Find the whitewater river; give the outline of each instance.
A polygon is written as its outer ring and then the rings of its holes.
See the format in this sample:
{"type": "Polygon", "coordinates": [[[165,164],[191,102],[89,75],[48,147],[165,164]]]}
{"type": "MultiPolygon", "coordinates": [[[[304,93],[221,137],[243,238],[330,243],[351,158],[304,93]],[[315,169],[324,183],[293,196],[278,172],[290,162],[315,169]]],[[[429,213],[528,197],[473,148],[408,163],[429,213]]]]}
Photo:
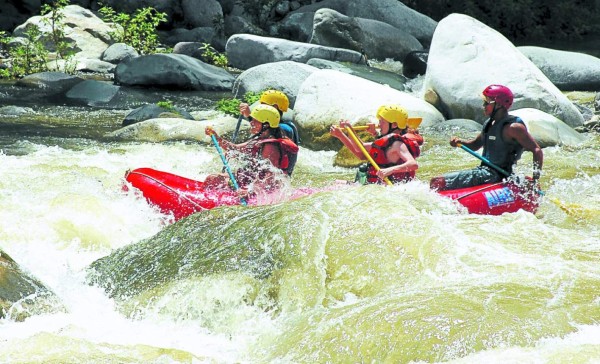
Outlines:
{"type": "MultiPolygon", "coordinates": [[[[122,189],[125,170],[146,166],[198,179],[221,168],[215,149],[190,142],[151,143],[106,141],[102,133],[117,129],[125,113],[52,108],[35,111],[42,117],[0,117],[0,247],[22,267],[56,293],[67,312],[35,315],[21,322],[10,318],[0,320],[0,363],[382,363],[432,362],[469,363],[600,363],[600,139],[592,136],[582,148],[546,148],[542,186],[547,195],[536,216],[525,212],[495,216],[467,215],[459,205],[428,190],[428,179],[442,172],[474,166],[478,161],[459,149],[451,150],[444,138],[427,134],[416,182],[389,188],[373,186],[324,192],[274,206],[221,208],[175,224],[135,194],[122,189]],[[122,248],[105,267],[117,295],[90,284],[89,264],[122,248]]],[[[354,171],[333,166],[334,153],[301,150],[292,185],[321,187],[336,179],[353,179],[354,171]]],[[[531,155],[526,153],[519,169],[530,174],[531,155]]]]}

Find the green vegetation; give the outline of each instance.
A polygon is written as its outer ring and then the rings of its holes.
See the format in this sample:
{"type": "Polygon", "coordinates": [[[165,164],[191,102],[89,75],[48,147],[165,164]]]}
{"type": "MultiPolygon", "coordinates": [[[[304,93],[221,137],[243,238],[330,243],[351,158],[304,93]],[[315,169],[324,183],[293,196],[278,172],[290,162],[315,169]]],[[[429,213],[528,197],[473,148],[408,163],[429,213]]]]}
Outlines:
{"type": "Polygon", "coordinates": [[[56,0],[41,7],[41,15],[47,15],[40,21],[51,28],[48,40],[36,24],[28,24],[25,29],[24,36],[24,40],[20,41],[13,37],[8,36],[6,32],[0,32],[0,50],[8,55],[9,61],[9,68],[0,70],[0,78],[18,78],[34,73],[47,71],[50,58],[50,53],[54,52],[56,60],[60,59],[66,61],[61,65],[56,64],[58,69],[67,73],[74,73],[76,65],[72,58],[73,53],[65,39],[65,32],[64,15],[61,10],[69,4],[69,0],[56,0]]]}
{"type": "Polygon", "coordinates": [[[232,116],[236,116],[240,115],[239,108],[240,103],[244,102],[249,104],[253,104],[254,102],[258,101],[262,92],[246,92],[243,97],[243,101],[236,98],[230,99],[223,99],[219,100],[216,104],[216,109],[232,116]]]}
{"type": "Polygon", "coordinates": [[[0,32],[0,44],[10,59],[9,63],[10,67],[7,69],[0,70],[0,77],[5,78],[19,78],[34,73],[47,71],[48,51],[41,40],[41,32],[38,26],[33,24],[28,24],[25,30],[25,40],[17,45],[9,45],[15,38],[9,36],[4,32],[0,32]]]}
{"type": "Polygon", "coordinates": [[[118,26],[116,31],[112,32],[111,35],[116,42],[121,42],[130,45],[140,54],[152,54],[157,52],[156,50],[159,45],[158,36],[156,30],[159,24],[167,21],[167,17],[166,13],[160,12],[151,7],[146,7],[138,10],[132,15],[124,13],[116,13],[115,10],[108,6],[102,6],[99,11],[105,21],[114,23],[118,26]]]}
{"type": "Polygon", "coordinates": [[[203,51],[202,56],[206,60],[210,63],[216,66],[223,68],[227,68],[228,64],[228,60],[226,55],[217,51],[207,43],[203,43],[203,46],[199,49],[203,51]]]}
{"type": "Polygon", "coordinates": [[[600,4],[595,0],[579,0],[573,1],[551,0],[526,0],[512,1],[470,0],[461,1],[443,0],[420,1],[416,0],[403,0],[404,4],[438,21],[452,13],[462,13],[473,17],[497,30],[512,41],[525,40],[542,40],[575,39],[591,32],[600,31],[600,4]]]}
{"type": "Polygon", "coordinates": [[[168,110],[171,112],[175,112],[175,108],[171,100],[164,100],[164,101],[160,101],[156,103],[157,106],[168,110]]]}
{"type": "Polygon", "coordinates": [[[41,14],[44,15],[48,14],[48,17],[42,18],[41,22],[49,26],[51,31],[50,35],[56,56],[56,60],[65,60],[64,64],[61,66],[56,62],[56,68],[66,73],[74,73],[76,66],[76,61],[74,61],[73,56],[75,52],[70,48],[69,44],[66,40],[65,33],[64,15],[62,9],[71,2],[68,0],[56,0],[50,4],[44,4],[41,9],[41,14]]]}

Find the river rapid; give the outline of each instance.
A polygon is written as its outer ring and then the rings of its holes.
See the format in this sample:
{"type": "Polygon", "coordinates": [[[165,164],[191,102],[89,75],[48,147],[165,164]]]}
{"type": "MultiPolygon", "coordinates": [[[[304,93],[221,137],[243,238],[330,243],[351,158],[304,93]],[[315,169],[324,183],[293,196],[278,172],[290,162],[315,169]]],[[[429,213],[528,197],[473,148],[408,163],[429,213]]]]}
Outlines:
{"type": "MultiPolygon", "coordinates": [[[[192,142],[116,142],[102,138],[103,133],[119,128],[125,111],[40,106],[34,115],[0,118],[0,247],[25,269],[55,292],[67,308],[67,313],[35,315],[20,323],[10,317],[0,320],[0,363],[325,363],[370,362],[529,363],[600,362],[600,138],[593,135],[579,148],[546,147],[542,185],[546,195],[536,216],[522,211],[501,216],[468,215],[459,205],[428,190],[428,180],[434,175],[479,164],[472,156],[447,144],[447,136],[424,133],[425,141],[417,180],[397,187],[365,186],[325,192],[271,206],[220,208],[175,224],[132,191],[122,190],[125,170],[146,166],[197,179],[221,169],[215,149],[192,142]],[[151,241],[157,249],[189,236],[210,246],[226,235],[234,245],[251,241],[273,252],[268,274],[250,274],[248,270],[234,268],[184,276],[146,291],[124,304],[88,282],[88,265],[120,248],[151,241]]],[[[353,179],[354,171],[333,166],[334,153],[301,149],[292,185],[324,187],[339,179],[353,179]]],[[[530,175],[531,153],[525,153],[518,170],[530,175]]],[[[231,251],[211,249],[213,261],[230,256],[231,251]]],[[[249,263],[262,273],[263,256],[249,263]]],[[[119,265],[135,264],[125,256],[119,265]]],[[[155,264],[143,268],[152,272],[155,264]]]]}

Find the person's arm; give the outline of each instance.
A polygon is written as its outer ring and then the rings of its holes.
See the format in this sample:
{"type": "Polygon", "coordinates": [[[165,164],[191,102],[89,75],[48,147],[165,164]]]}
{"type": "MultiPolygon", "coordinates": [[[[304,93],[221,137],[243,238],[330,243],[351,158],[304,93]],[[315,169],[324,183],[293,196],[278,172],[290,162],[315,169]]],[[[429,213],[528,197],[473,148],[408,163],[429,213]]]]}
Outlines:
{"type": "Polygon", "coordinates": [[[398,172],[409,172],[414,171],[418,169],[418,164],[404,143],[397,141],[395,141],[386,153],[386,157],[387,157],[389,161],[396,162],[404,161],[403,163],[387,168],[381,169],[377,172],[377,176],[382,179],[391,175],[398,172]]]}
{"type": "MultiPolygon", "coordinates": [[[[344,133],[343,128],[351,125],[346,121],[341,121],[340,126],[332,125],[330,129],[330,134],[340,140],[355,156],[361,160],[365,160],[366,158],[359,147],[344,133]]],[[[369,151],[371,147],[371,143],[362,143],[364,148],[369,151]]]]}
{"type": "Polygon", "coordinates": [[[515,140],[522,146],[524,150],[529,151],[533,153],[533,179],[539,179],[543,165],[543,153],[542,149],[533,138],[527,130],[525,125],[521,123],[511,123],[509,127],[505,129],[506,131],[505,137],[508,137],[515,140]]]}
{"type": "Polygon", "coordinates": [[[227,151],[229,150],[244,151],[244,149],[247,143],[235,144],[226,140],[219,136],[217,132],[210,126],[205,127],[205,134],[209,136],[214,135],[215,135],[217,141],[223,150],[227,151]]]}
{"type": "Polygon", "coordinates": [[[455,136],[452,137],[450,141],[450,145],[453,147],[458,147],[458,143],[464,145],[472,150],[476,150],[480,149],[483,145],[483,137],[482,133],[479,133],[476,137],[470,140],[464,140],[455,136]]]}

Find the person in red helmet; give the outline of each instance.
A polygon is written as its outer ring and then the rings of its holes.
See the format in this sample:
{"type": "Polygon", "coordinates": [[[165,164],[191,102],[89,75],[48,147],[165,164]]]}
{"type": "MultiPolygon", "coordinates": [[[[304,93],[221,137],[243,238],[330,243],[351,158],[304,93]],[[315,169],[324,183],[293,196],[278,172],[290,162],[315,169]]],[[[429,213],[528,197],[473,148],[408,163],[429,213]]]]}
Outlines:
{"type": "MultiPolygon", "coordinates": [[[[543,164],[543,151],[533,138],[520,118],[509,114],[508,111],[512,105],[514,97],[510,89],[502,85],[488,85],[482,93],[484,114],[489,117],[483,124],[483,130],[472,140],[463,140],[455,136],[450,139],[450,146],[457,147],[463,145],[473,150],[477,150],[483,147],[483,156],[495,165],[512,174],[513,167],[520,158],[523,150],[533,152],[533,178],[535,183],[539,179],[543,164]]],[[[487,183],[500,182],[505,176],[496,170],[483,163],[474,169],[449,173],[442,176],[431,178],[430,187],[437,190],[447,190],[474,186],[487,183]]]]}

